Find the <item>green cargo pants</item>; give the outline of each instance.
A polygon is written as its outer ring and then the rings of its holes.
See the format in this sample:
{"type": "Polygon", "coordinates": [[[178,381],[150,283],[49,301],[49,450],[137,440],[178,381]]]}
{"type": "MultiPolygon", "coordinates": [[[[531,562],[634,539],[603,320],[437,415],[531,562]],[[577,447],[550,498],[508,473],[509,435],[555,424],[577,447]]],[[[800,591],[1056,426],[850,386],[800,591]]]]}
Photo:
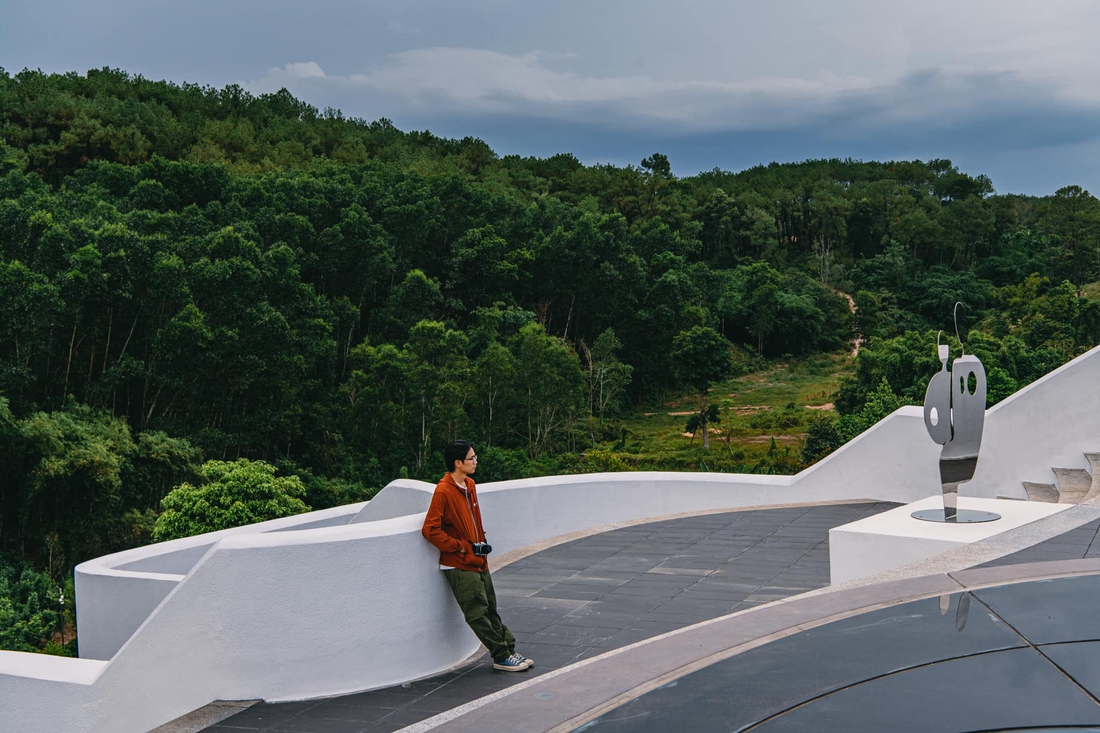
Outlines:
{"type": "Polygon", "coordinates": [[[450,586],[468,624],[480,641],[486,646],[495,662],[501,662],[515,652],[515,638],[503,623],[497,612],[497,602],[490,573],[488,569],[481,573],[457,569],[442,571],[450,586]]]}

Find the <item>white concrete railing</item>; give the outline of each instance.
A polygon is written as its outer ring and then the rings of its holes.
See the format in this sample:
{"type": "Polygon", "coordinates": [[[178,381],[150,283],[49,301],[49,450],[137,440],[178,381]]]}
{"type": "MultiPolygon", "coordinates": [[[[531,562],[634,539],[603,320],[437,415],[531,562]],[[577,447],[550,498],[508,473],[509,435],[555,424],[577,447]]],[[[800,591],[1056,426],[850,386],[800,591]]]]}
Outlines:
{"type": "MultiPolygon", "coordinates": [[[[444,670],[465,658],[477,648],[436,568],[436,553],[418,533],[433,486],[421,482],[396,480],[370,502],[145,547],[93,560],[76,568],[81,654],[103,659],[63,659],[0,651],[0,731],[67,731],[74,733],[144,731],[216,699],[300,699],[388,686],[444,670]]],[[[939,450],[925,435],[919,407],[901,409],[823,461],[793,477],[641,472],[554,477],[487,484],[479,487],[488,533],[498,553],[548,538],[614,522],[710,509],[753,507],[768,504],[867,499],[910,502],[939,492],[936,464],[939,450]]],[[[1024,496],[1018,479],[1048,471],[1053,459],[1092,449],[1100,427],[1100,350],[1094,350],[990,410],[978,473],[963,494],[1024,496]]]]}
{"type": "Polygon", "coordinates": [[[297,530],[345,524],[365,506],[365,502],[255,524],[137,548],[94,559],[78,566],[75,573],[75,584],[80,656],[85,659],[110,660],[152,612],[186,575],[220,540],[237,535],[297,530]]]}

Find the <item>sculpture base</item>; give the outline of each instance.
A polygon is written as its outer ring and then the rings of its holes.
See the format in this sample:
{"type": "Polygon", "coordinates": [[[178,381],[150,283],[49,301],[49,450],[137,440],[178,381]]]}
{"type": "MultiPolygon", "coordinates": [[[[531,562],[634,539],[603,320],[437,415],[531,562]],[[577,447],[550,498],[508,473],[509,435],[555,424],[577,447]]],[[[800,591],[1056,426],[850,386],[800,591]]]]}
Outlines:
{"type": "MultiPolygon", "coordinates": [[[[993,512],[970,510],[957,510],[956,516],[952,521],[958,523],[978,523],[994,521],[1001,519],[1001,515],[993,512]]],[[[951,523],[945,519],[945,509],[925,509],[912,512],[910,516],[919,520],[932,522],[951,523]]]]}
{"type": "Polygon", "coordinates": [[[834,585],[870,575],[886,572],[933,556],[945,551],[982,541],[1067,509],[1074,505],[1020,501],[959,497],[959,513],[980,512],[1001,515],[1000,521],[951,523],[940,521],[921,521],[913,517],[914,513],[932,511],[942,516],[943,509],[942,496],[936,495],[829,530],[830,577],[834,585]]]}

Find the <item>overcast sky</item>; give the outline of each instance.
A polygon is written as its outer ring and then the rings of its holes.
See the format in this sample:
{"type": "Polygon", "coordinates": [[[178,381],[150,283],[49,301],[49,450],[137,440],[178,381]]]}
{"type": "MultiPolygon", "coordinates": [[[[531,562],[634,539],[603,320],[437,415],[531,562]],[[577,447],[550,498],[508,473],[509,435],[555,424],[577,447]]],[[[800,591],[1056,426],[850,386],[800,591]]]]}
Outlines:
{"type": "Polygon", "coordinates": [[[652,152],[664,152],[679,176],[717,167],[734,171],[760,163],[835,156],[868,159],[950,158],[966,172],[990,175],[998,191],[1046,194],[1073,182],[1100,194],[1100,3],[1087,0],[927,0],[917,3],[852,0],[761,0],[755,3],[711,0],[560,0],[342,0],[338,1],[210,0],[4,0],[0,32],[0,65],[12,73],[26,67],[58,72],[112,66],[151,78],[222,86],[235,82],[258,94],[285,88],[317,107],[338,107],[348,116],[391,119],[400,129],[426,129],[447,137],[479,136],[501,154],[539,155],[572,152],[585,162],[637,163],[652,152]]]}

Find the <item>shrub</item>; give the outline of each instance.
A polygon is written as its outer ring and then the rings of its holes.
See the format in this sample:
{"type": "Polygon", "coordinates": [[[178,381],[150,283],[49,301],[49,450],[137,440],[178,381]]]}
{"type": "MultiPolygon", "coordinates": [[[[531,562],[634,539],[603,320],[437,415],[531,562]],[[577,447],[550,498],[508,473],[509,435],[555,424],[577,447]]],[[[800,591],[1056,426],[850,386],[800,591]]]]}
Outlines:
{"type": "Polygon", "coordinates": [[[157,520],[153,533],[154,540],[160,541],[179,538],[303,513],[311,510],[302,500],[306,490],[297,476],[275,477],[276,467],[264,462],[241,459],[234,462],[208,461],[199,471],[207,483],[195,486],[185,482],[169,493],[162,502],[164,511],[157,520]]]}
{"type": "MultiPolygon", "coordinates": [[[[39,652],[52,642],[52,635],[60,626],[64,615],[58,605],[61,589],[47,574],[34,571],[30,564],[20,560],[11,560],[0,556],[0,649],[29,652],[39,652]]],[[[50,651],[59,654],[64,648],[54,644],[50,651]]]]}
{"type": "Polygon", "coordinates": [[[807,434],[800,451],[800,460],[805,464],[811,464],[821,459],[838,448],[842,442],[834,421],[827,417],[822,416],[816,419],[810,424],[807,434]]]}
{"type": "Polygon", "coordinates": [[[597,450],[593,449],[581,454],[571,472],[580,474],[587,473],[621,472],[635,470],[632,465],[619,456],[608,450],[597,450]]]}
{"type": "Polygon", "coordinates": [[[842,416],[837,422],[837,430],[842,440],[847,441],[852,439],[904,405],[905,401],[894,393],[888,380],[884,376],[875,390],[869,394],[861,409],[856,413],[842,416]]]}

